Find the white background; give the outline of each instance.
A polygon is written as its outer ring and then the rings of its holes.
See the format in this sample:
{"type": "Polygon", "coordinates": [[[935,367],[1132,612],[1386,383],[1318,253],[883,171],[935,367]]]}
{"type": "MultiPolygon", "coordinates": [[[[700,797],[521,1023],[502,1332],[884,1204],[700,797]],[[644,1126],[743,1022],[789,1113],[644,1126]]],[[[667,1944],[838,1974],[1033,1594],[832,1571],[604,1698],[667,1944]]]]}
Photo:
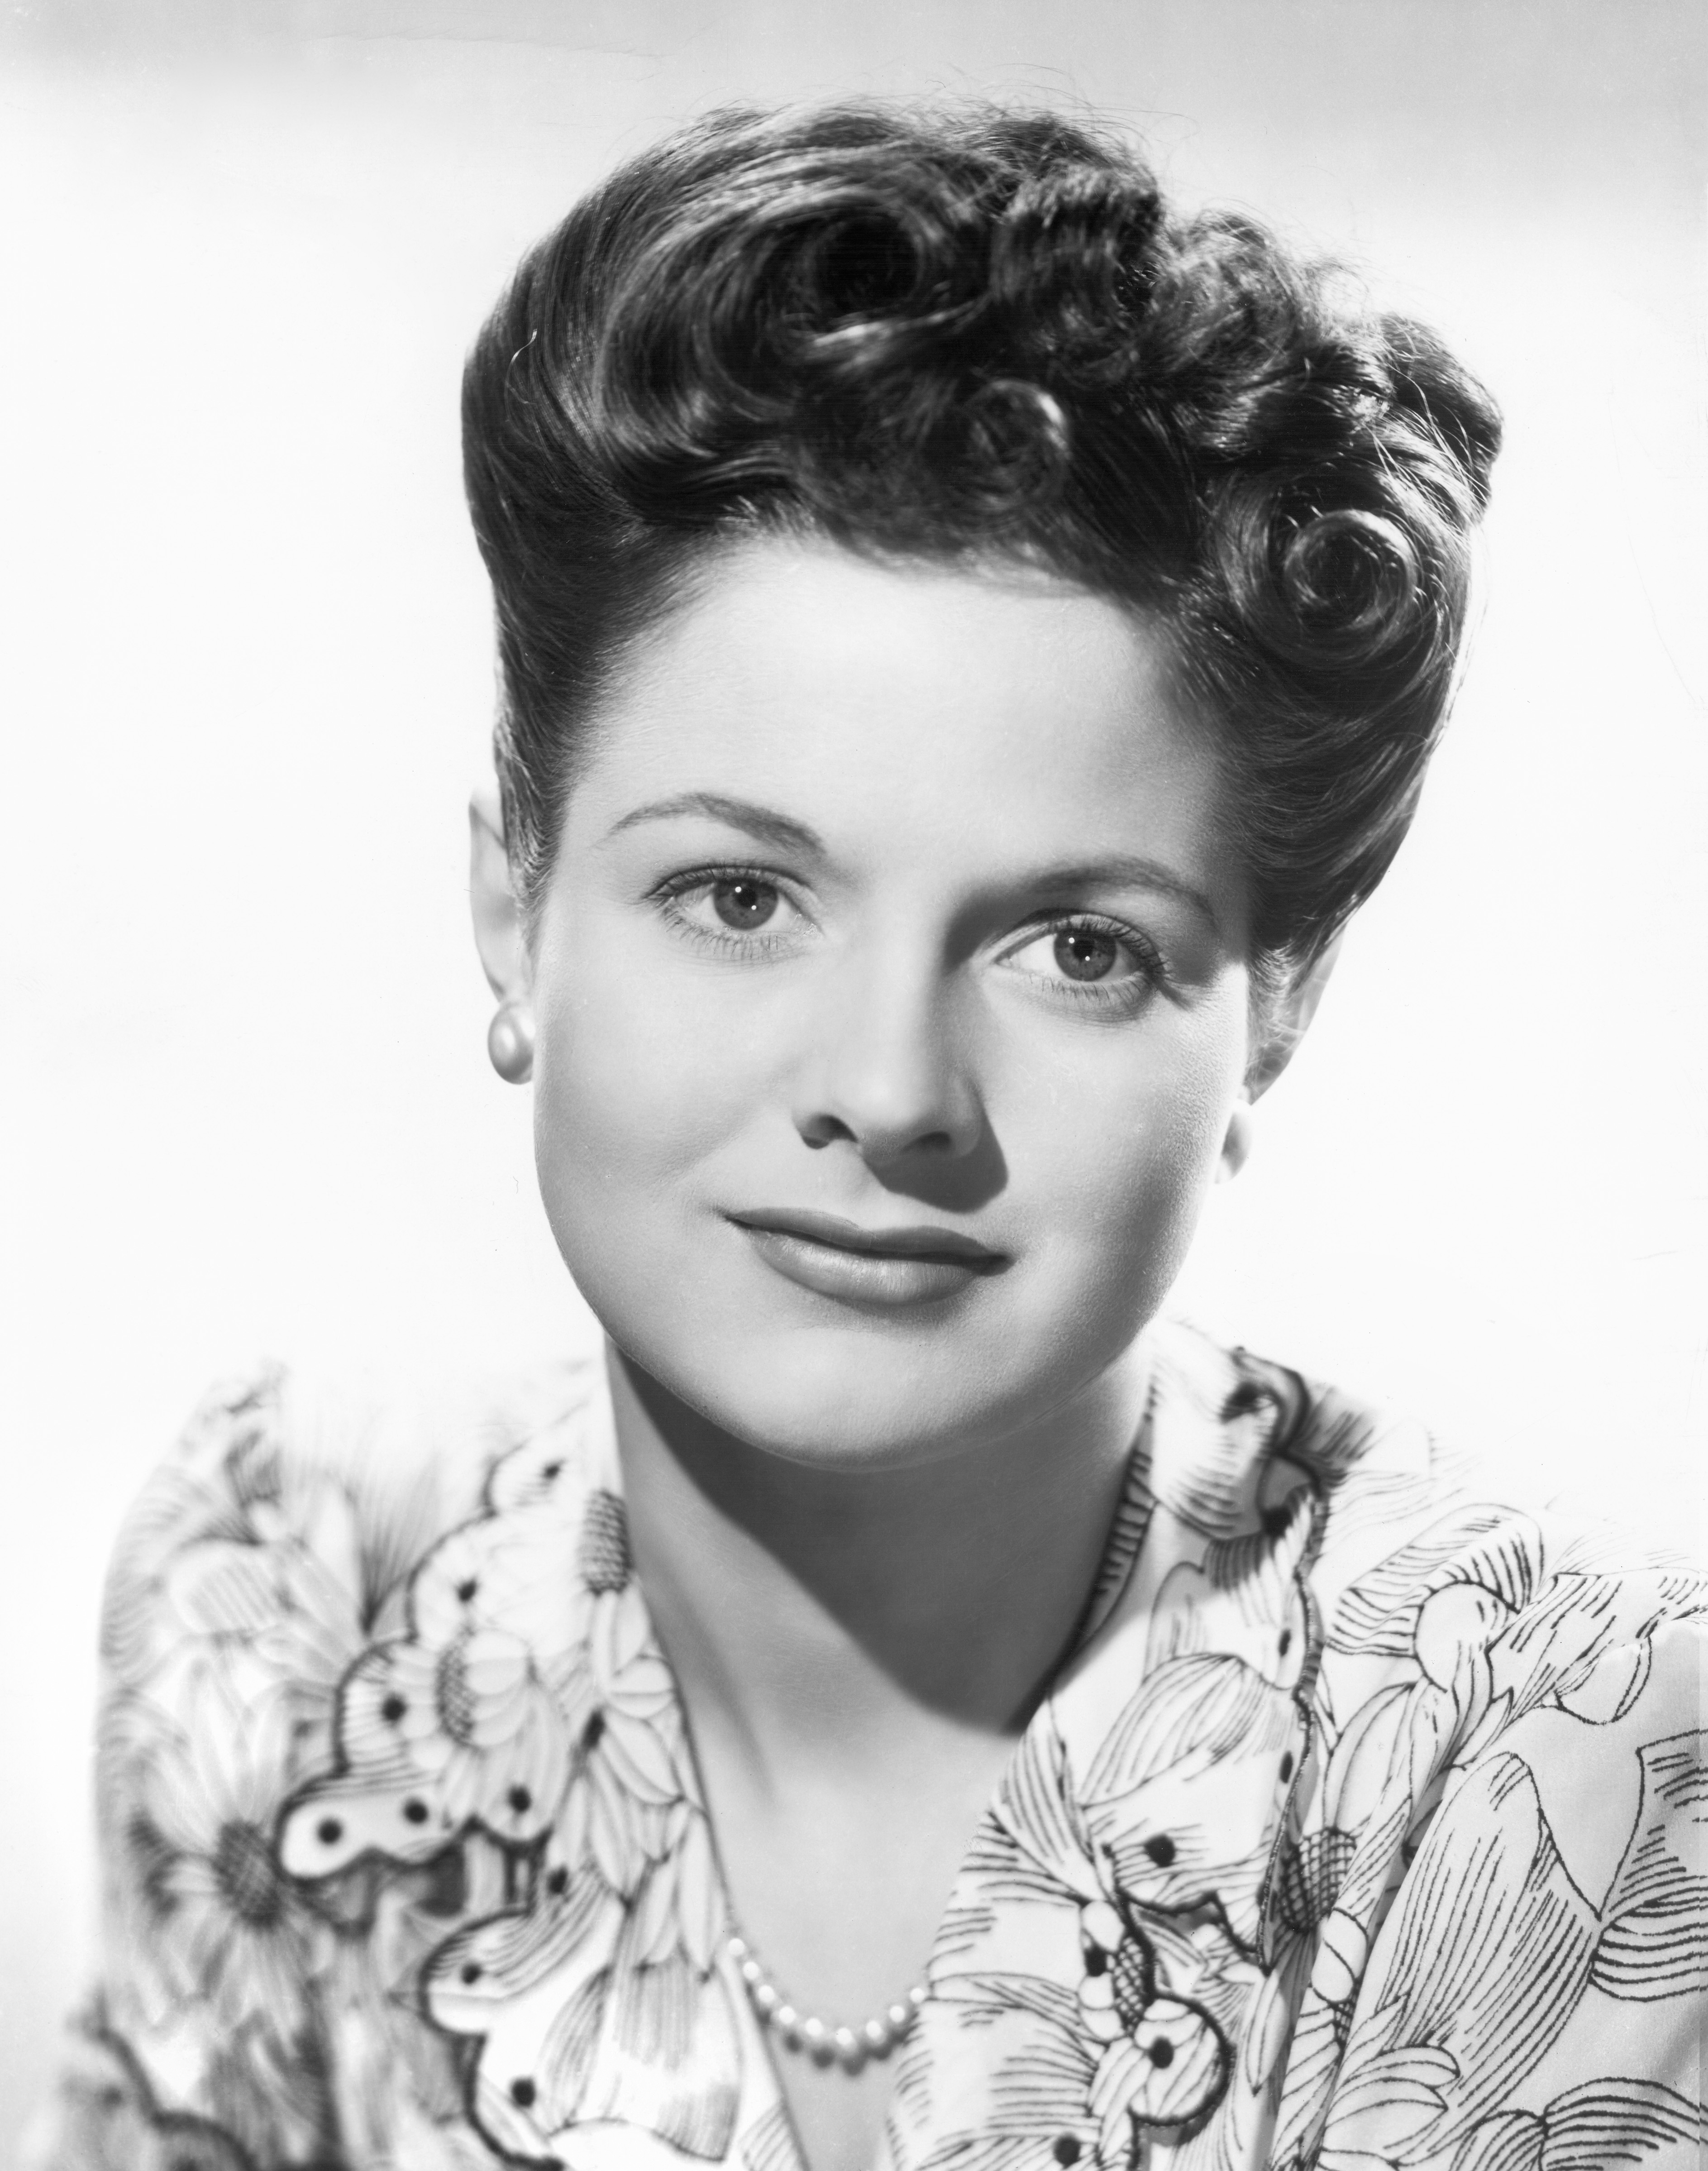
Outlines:
{"type": "Polygon", "coordinates": [[[1697,1515],[1705,1392],[1705,769],[1701,620],[1702,85],[1697,11],[1668,0],[39,0],[7,8],[0,30],[4,852],[0,852],[1,1297],[0,2152],[34,2092],[83,1962],[92,1633],[102,1561],[125,1503],[207,1378],[260,1352],[400,1370],[550,1348],[585,1332],[534,1201],[525,1100],[485,1069],[486,999],[466,940],[463,801],[492,703],[485,591],[460,507],[455,399],[462,351],[520,250],[616,157],[718,100],[924,88],[1077,96],[1141,128],[1181,196],[1245,204],[1368,267],[1379,293],[1442,325],[1509,411],[1471,678],[1411,845],[1354,935],[1310,1043],[1265,1107],[1255,1163],[1218,1203],[1181,1295],[1202,1317],[1267,1352],[1416,1409],[1539,1493],[1586,1493],[1674,1534],[1697,1515]]]}

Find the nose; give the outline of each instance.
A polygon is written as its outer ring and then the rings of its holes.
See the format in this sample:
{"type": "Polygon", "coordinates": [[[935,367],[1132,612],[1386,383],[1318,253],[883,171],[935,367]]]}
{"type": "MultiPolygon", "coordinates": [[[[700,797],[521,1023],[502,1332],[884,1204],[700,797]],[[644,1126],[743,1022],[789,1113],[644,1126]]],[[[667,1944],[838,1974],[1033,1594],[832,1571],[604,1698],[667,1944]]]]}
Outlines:
{"type": "Polygon", "coordinates": [[[958,1022],[953,992],[925,960],[856,958],[825,988],[812,1041],[795,1079],[794,1118],[798,1134],[811,1147],[849,1142],[875,1169],[915,1155],[934,1162],[965,1158],[976,1149],[985,1130],[985,1112],[958,1022]]]}

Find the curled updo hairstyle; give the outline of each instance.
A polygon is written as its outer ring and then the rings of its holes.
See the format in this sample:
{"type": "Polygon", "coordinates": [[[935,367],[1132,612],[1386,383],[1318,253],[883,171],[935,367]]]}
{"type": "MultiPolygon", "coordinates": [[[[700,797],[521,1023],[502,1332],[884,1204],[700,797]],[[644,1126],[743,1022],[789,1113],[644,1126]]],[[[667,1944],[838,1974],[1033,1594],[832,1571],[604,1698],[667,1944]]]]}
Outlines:
{"type": "Polygon", "coordinates": [[[1261,227],[1238,214],[1175,215],[1133,150],[1059,117],[974,106],[941,112],[862,105],[793,116],[726,112],[683,131],[619,169],[527,257],[472,351],[463,386],[467,490],[496,599],[503,694],[495,745],[512,866],[525,908],[538,908],[585,728],[626,648],[672,605],[707,553],[751,534],[817,535],[892,561],[1040,566],[1137,612],[1161,637],[1179,695],[1216,738],[1228,822],[1250,887],[1254,956],[1282,972],[1309,962],[1376,886],[1405,832],[1447,708],[1466,608],[1470,532],[1484,504],[1500,426],[1490,399],[1425,329],[1350,303],[1325,266],[1297,261],[1261,227]]]}

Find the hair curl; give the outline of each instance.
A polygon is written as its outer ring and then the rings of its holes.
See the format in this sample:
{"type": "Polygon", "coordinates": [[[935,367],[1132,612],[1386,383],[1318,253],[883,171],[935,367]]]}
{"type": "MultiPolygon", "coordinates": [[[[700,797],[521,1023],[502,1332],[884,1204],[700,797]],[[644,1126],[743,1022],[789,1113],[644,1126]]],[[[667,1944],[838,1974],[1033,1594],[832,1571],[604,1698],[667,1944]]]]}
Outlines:
{"type": "Polygon", "coordinates": [[[806,532],[902,559],[1037,565],[1140,612],[1162,634],[1181,691],[1217,734],[1229,818],[1250,887],[1254,955],[1296,968],[1319,952],[1379,882],[1404,835],[1447,710],[1465,615],[1470,530],[1485,504],[1501,426],[1491,399],[1426,329],[1350,303],[1327,265],[1301,261],[1242,215],[1175,215],[1132,149],[1052,115],[842,105],[797,117],[728,111],[681,131],[620,168],[527,258],[473,349],[463,383],[467,492],[496,599],[503,697],[495,742],[510,847],[523,901],[533,909],[549,872],[580,734],[627,646],[671,604],[707,549],[742,533],[806,532]]]}

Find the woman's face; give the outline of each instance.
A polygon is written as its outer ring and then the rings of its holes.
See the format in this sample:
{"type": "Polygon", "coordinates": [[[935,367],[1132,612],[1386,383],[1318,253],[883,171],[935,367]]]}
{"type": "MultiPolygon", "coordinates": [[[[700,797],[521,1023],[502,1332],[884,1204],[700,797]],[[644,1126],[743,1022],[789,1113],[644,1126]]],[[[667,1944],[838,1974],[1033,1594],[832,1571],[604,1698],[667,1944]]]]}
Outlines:
{"type": "Polygon", "coordinates": [[[754,1445],[802,1461],[891,1465],[958,1450],[1050,1418],[1109,1374],[1158,1305],[1179,1267],[1224,1148],[1248,1054],[1244,903],[1237,868],[1218,832],[1214,754],[1170,704],[1154,641],[1110,603],[1036,576],[881,567],[829,545],[779,541],[733,547],[621,675],[571,797],[533,951],[538,1165],[548,1215],[572,1275],[619,1348],[686,1403],[754,1445]]]}

